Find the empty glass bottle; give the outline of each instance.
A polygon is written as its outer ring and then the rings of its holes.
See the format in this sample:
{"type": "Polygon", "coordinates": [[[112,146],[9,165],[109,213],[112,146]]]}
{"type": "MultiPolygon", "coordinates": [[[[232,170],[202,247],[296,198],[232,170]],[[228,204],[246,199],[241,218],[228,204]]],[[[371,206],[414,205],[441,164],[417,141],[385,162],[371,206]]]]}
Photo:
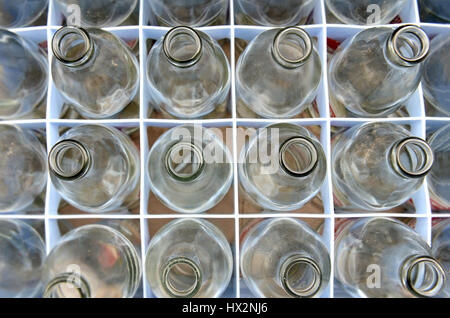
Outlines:
{"type": "Polygon", "coordinates": [[[259,131],[243,148],[241,152],[238,166],[240,183],[245,191],[254,202],[260,206],[269,210],[280,211],[288,211],[300,208],[317,194],[326,177],[326,159],[322,146],[315,136],[306,129],[298,125],[286,123],[280,123],[267,126],[259,131]]]}
{"type": "Polygon", "coordinates": [[[337,236],[335,244],[335,277],[350,294],[354,297],[382,298],[417,297],[431,297],[437,295],[443,287],[445,282],[445,273],[440,263],[431,256],[431,249],[423,239],[413,230],[398,220],[387,218],[366,218],[354,220],[345,220],[337,230],[337,236]]]}
{"type": "Polygon", "coordinates": [[[232,157],[228,149],[213,131],[197,125],[183,125],[171,129],[163,134],[155,143],[150,151],[147,164],[149,182],[152,191],[161,202],[172,210],[183,213],[199,213],[207,211],[219,203],[228,191],[232,183],[233,175],[232,157]]]}
{"type": "Polygon", "coordinates": [[[157,24],[160,25],[172,27],[183,25],[194,27],[198,27],[210,25],[225,24],[228,5],[228,0],[147,0],[157,24]]]}
{"type": "Polygon", "coordinates": [[[169,223],[159,230],[150,242],[146,257],[145,269],[148,282],[152,291],[156,297],[173,298],[210,298],[219,297],[224,291],[228,285],[233,271],[233,260],[230,245],[221,231],[210,222],[200,219],[179,219],[169,223]]]}
{"type": "Polygon", "coordinates": [[[429,47],[429,41],[425,32],[417,26],[411,25],[404,25],[394,30],[389,27],[381,27],[365,29],[342,43],[331,59],[328,71],[331,103],[345,108],[356,116],[365,117],[384,117],[398,110],[415,91],[420,83],[423,71],[423,62],[428,55],[429,47]]]}
{"type": "Polygon", "coordinates": [[[236,88],[238,100],[238,111],[241,117],[245,117],[246,107],[258,116],[266,118],[286,118],[295,116],[305,110],[314,100],[321,78],[321,61],[313,41],[305,30],[297,27],[289,27],[282,29],[273,29],[262,32],[251,41],[239,58],[236,69],[236,88]]]}
{"type": "Polygon", "coordinates": [[[440,23],[450,23],[450,8],[447,1],[439,0],[419,0],[420,9],[421,13],[421,21],[440,23]]]}
{"type": "Polygon", "coordinates": [[[45,286],[44,297],[51,298],[128,298],[133,297],[139,285],[141,276],[141,265],[138,253],[133,245],[124,235],[110,227],[99,225],[87,225],[78,228],[64,235],[53,248],[47,258],[44,273],[44,282],[45,286]]]}
{"type": "Polygon", "coordinates": [[[225,103],[229,93],[231,77],[228,60],[222,48],[207,34],[187,27],[181,26],[172,29],[154,45],[149,54],[147,62],[147,80],[149,85],[151,104],[172,116],[179,118],[195,118],[202,117],[210,113],[225,103]]]}
{"type": "Polygon", "coordinates": [[[67,24],[71,25],[87,27],[96,27],[100,28],[117,26],[124,22],[133,12],[138,2],[137,0],[68,0],[55,0],[59,8],[67,20],[67,24]]]}
{"type": "Polygon", "coordinates": [[[16,34],[3,29],[0,29],[0,68],[0,119],[14,119],[21,117],[30,113],[39,105],[46,95],[48,84],[48,63],[44,52],[40,49],[38,45],[16,34]]]}
{"type": "Polygon", "coordinates": [[[330,277],[331,266],[328,251],[320,236],[305,223],[297,219],[285,218],[272,218],[260,222],[251,228],[244,238],[241,250],[241,268],[243,277],[247,285],[254,295],[258,297],[282,298],[291,297],[319,297],[328,284],[330,277]]]}
{"type": "Polygon", "coordinates": [[[332,15],[342,23],[349,24],[365,25],[388,24],[398,15],[407,2],[407,0],[360,0],[356,1],[340,0],[326,0],[327,9],[331,12],[332,15]]]}
{"type": "Polygon", "coordinates": [[[306,23],[308,17],[313,10],[314,6],[319,1],[313,0],[294,0],[280,1],[266,0],[260,1],[242,0],[234,1],[234,8],[236,13],[235,18],[236,24],[244,24],[279,27],[284,27],[296,25],[301,25],[306,23]]]}
{"type": "Polygon", "coordinates": [[[130,207],[138,202],[140,169],[138,151],[130,138],[122,132],[112,127],[100,125],[83,125],[72,128],[64,133],[50,151],[49,156],[50,177],[55,188],[63,198],[72,205],[86,212],[99,213],[117,210],[123,207],[130,207]]]}
{"type": "Polygon", "coordinates": [[[139,69],[137,59],[122,40],[113,34],[100,29],[85,29],[74,27],[63,27],[56,32],[52,41],[52,50],[55,58],[52,59],[52,74],[55,85],[62,94],[76,109],[82,115],[89,118],[105,118],[115,115],[124,109],[133,99],[137,93],[139,86],[139,69]]]}
{"type": "Polygon", "coordinates": [[[430,196],[433,209],[447,210],[450,209],[450,146],[449,142],[450,138],[450,123],[436,131],[429,139],[429,143],[434,153],[434,163],[431,171],[427,179],[430,192],[430,196]]]}
{"type": "Polygon", "coordinates": [[[445,285],[441,292],[439,296],[448,298],[450,295],[450,219],[442,219],[435,223],[432,229],[433,234],[432,245],[432,253],[435,258],[442,266],[445,272],[446,276],[446,280],[445,285]]]}
{"type": "Polygon", "coordinates": [[[20,220],[2,219],[0,222],[0,298],[20,298],[37,297],[42,290],[41,275],[46,254],[45,245],[40,235],[28,224],[20,220]]]}
{"type": "Polygon", "coordinates": [[[45,188],[47,181],[47,176],[46,151],[43,145],[37,137],[31,130],[12,125],[0,124],[0,212],[18,212],[28,207],[42,192],[45,188]]]}
{"type": "Polygon", "coordinates": [[[431,42],[431,47],[430,54],[424,64],[424,71],[422,80],[424,91],[424,97],[437,112],[445,116],[450,116],[450,35],[446,34],[442,34],[435,37],[431,42]]]}
{"type": "Polygon", "coordinates": [[[335,201],[337,206],[362,208],[367,210],[382,211],[398,206],[408,200],[411,196],[423,183],[425,177],[433,165],[433,152],[429,145],[422,139],[411,136],[410,132],[400,125],[383,122],[373,122],[355,126],[335,136],[332,142],[332,177],[335,201]]]}
{"type": "Polygon", "coordinates": [[[19,28],[28,26],[36,21],[43,13],[47,8],[48,0],[0,0],[0,27],[7,28],[19,28]]]}

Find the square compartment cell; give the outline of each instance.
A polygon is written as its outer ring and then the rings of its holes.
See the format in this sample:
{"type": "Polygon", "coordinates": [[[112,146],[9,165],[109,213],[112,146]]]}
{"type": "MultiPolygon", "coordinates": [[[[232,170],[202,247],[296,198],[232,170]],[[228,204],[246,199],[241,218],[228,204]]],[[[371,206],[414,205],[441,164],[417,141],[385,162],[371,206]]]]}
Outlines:
{"type": "MultiPolygon", "coordinates": [[[[425,130],[423,121],[419,119],[415,120],[404,118],[400,118],[398,119],[386,119],[372,120],[368,121],[364,119],[333,119],[331,122],[331,154],[329,158],[332,167],[334,163],[332,158],[333,148],[333,141],[336,135],[345,131],[351,127],[364,124],[370,122],[386,122],[400,125],[410,131],[413,136],[425,139],[425,130]]],[[[426,183],[425,181],[420,188],[416,192],[412,193],[410,199],[403,204],[394,208],[385,211],[375,212],[376,213],[389,214],[395,214],[399,213],[404,214],[411,214],[426,215],[430,213],[430,208],[426,183]]],[[[354,214],[374,213],[373,211],[366,211],[359,208],[344,206],[337,201],[335,193],[333,194],[334,200],[334,207],[335,213],[354,214]]],[[[333,170],[329,173],[333,174],[333,170]]]]}
{"type": "MultiPolygon", "coordinates": [[[[332,260],[333,238],[332,234],[334,230],[332,218],[323,216],[325,217],[303,218],[296,218],[306,223],[309,227],[320,235],[323,242],[327,248],[330,255],[330,263],[331,267],[330,280],[328,285],[319,298],[327,298],[332,297],[333,286],[332,269],[334,265],[332,260]]],[[[270,215],[270,217],[256,218],[250,217],[252,218],[241,217],[239,220],[239,234],[240,232],[239,241],[240,247],[239,256],[239,262],[241,262],[240,256],[242,252],[242,246],[245,241],[247,233],[261,222],[268,219],[279,218],[275,215],[270,215]]],[[[241,264],[238,264],[239,270],[240,298],[252,298],[256,297],[248,287],[242,275],[242,271],[241,264]]],[[[273,242],[275,247],[279,242],[273,242]]],[[[274,256],[268,255],[265,257],[272,257],[274,256]]]]}
{"type": "MultiPolygon", "coordinates": [[[[330,214],[332,210],[332,200],[330,196],[329,185],[329,177],[328,172],[318,194],[311,200],[299,209],[292,211],[284,212],[290,214],[330,214]]],[[[262,121],[251,121],[239,120],[237,124],[237,155],[238,165],[242,164],[241,153],[245,143],[249,141],[260,130],[271,124],[279,123],[278,122],[262,121]]],[[[326,121],[316,120],[294,120],[287,122],[298,125],[308,129],[321,143],[326,155],[328,151],[328,130],[326,121]]],[[[241,183],[239,183],[238,193],[239,207],[239,214],[246,214],[275,213],[283,213],[278,211],[267,211],[262,207],[256,204],[247,194],[241,183]]]]}
{"type": "MultiPolygon", "coordinates": [[[[51,216],[62,215],[69,215],[73,216],[80,215],[110,215],[140,215],[140,199],[137,198],[135,202],[129,207],[123,207],[118,210],[104,213],[89,213],[76,208],[64,200],[50,181],[49,182],[47,192],[48,194],[46,200],[46,214],[51,216]]],[[[61,121],[59,122],[54,122],[49,124],[50,127],[47,141],[48,143],[48,149],[52,149],[62,135],[71,128],[77,126],[90,124],[97,125],[104,125],[115,128],[128,135],[136,147],[139,152],[140,150],[140,135],[139,123],[133,122],[117,122],[113,121],[89,122],[89,123],[77,121],[61,121]]],[[[140,187],[140,181],[138,181],[138,187],[140,187]]]]}
{"type": "MultiPolygon", "coordinates": [[[[328,69],[332,57],[334,53],[339,47],[341,43],[367,28],[368,27],[356,26],[341,26],[327,26],[327,49],[328,53],[327,78],[329,78],[328,69]]],[[[404,117],[415,117],[419,118],[424,116],[424,108],[421,85],[419,85],[415,92],[407,99],[402,107],[392,114],[388,115],[389,118],[404,117]]],[[[328,85],[328,96],[330,103],[330,118],[351,118],[355,116],[347,113],[346,109],[343,107],[334,103],[330,85],[328,85]]]]}
{"type": "MultiPolygon", "coordinates": [[[[168,28],[154,27],[144,27],[142,36],[141,55],[141,77],[143,94],[141,108],[144,118],[159,119],[177,119],[163,112],[158,105],[153,105],[151,101],[151,95],[148,81],[147,70],[148,57],[153,45],[165,35],[169,29],[168,28]]],[[[217,27],[208,27],[200,28],[197,30],[204,32],[212,37],[220,45],[228,59],[230,66],[230,73],[232,72],[231,51],[231,29],[228,27],[219,26],[217,27]]],[[[203,117],[203,119],[211,119],[230,118],[232,117],[231,94],[232,87],[230,84],[230,91],[229,96],[223,104],[216,107],[216,109],[211,113],[203,117]]]]}
{"type": "MultiPolygon", "coordinates": [[[[49,89],[49,104],[48,119],[55,119],[84,120],[88,120],[91,118],[86,118],[79,114],[71,104],[69,100],[68,102],[58,89],[52,79],[49,89]]],[[[139,53],[140,49],[139,36],[139,27],[118,27],[116,28],[108,28],[104,30],[110,32],[123,40],[131,51],[137,57],[138,63],[140,58],[139,53]]],[[[114,116],[105,120],[119,119],[124,120],[136,119],[140,118],[140,88],[134,98],[123,110],[114,116]]],[[[54,35],[59,28],[51,28],[49,31],[49,47],[51,47],[51,43],[54,35]]],[[[52,52],[51,54],[51,61],[55,58],[52,52]]]]}
{"type": "MultiPolygon", "coordinates": [[[[201,217],[201,218],[211,223],[222,232],[230,245],[233,257],[233,274],[227,287],[223,294],[218,297],[225,298],[235,298],[237,290],[236,282],[237,280],[237,270],[235,266],[236,264],[236,231],[235,220],[233,217],[223,218],[218,217],[210,218],[207,216],[201,217]]],[[[147,228],[145,229],[148,231],[145,246],[144,267],[144,274],[145,296],[147,298],[154,298],[155,296],[151,289],[147,280],[147,276],[145,269],[146,256],[151,239],[155,238],[155,235],[165,226],[171,222],[178,220],[185,219],[184,217],[176,218],[155,218],[151,217],[145,219],[147,228]]],[[[199,220],[200,216],[194,218],[199,220]]]]}
{"type": "MultiPolygon", "coordinates": [[[[325,77],[326,69],[326,60],[327,56],[326,49],[326,36],[323,27],[311,25],[301,27],[310,35],[319,54],[321,61],[321,69],[322,75],[315,99],[311,105],[301,113],[293,117],[296,118],[327,118],[328,114],[328,99],[326,93],[327,89],[325,77]]],[[[241,54],[243,53],[247,46],[256,36],[265,31],[271,28],[259,27],[258,28],[242,26],[237,26],[235,29],[235,37],[234,41],[235,53],[235,58],[236,70],[238,66],[241,54]]],[[[235,90],[236,97],[235,100],[235,106],[236,117],[241,118],[259,118],[259,116],[252,111],[245,105],[241,102],[236,89],[235,90]]]]}
{"type": "Polygon", "coordinates": [[[258,1],[234,0],[234,25],[241,25],[271,27],[300,25],[321,24],[325,24],[324,5],[323,0],[293,1],[282,3],[284,1],[258,1]],[[304,11],[309,8],[311,11],[304,11]]]}
{"type": "MultiPolygon", "coordinates": [[[[66,18],[61,10],[61,7],[58,0],[50,0],[49,9],[49,14],[48,25],[51,26],[78,25],[80,24],[80,19],[77,15],[82,13],[81,8],[77,7],[75,3],[78,1],[60,1],[63,2],[72,2],[72,7],[68,11],[72,14],[66,18]]],[[[119,26],[139,26],[140,6],[140,0],[137,0],[134,10],[130,13],[128,17],[126,16],[121,17],[121,20],[126,19],[119,26]]],[[[98,4],[88,4],[90,3],[99,2],[99,0],[90,1],[83,1],[84,6],[86,6],[82,8],[87,11],[92,10],[97,10],[98,4]]],[[[92,19],[95,21],[102,21],[110,19],[110,17],[100,17],[96,16],[96,19],[92,19]]],[[[103,1],[103,6],[111,6],[111,1],[103,1]]],[[[130,0],[128,5],[133,4],[134,0],[130,0]]],[[[114,27],[117,25],[108,25],[105,27],[114,27]]]]}
{"type": "MultiPolygon", "coordinates": [[[[143,162],[142,175],[144,179],[144,191],[142,191],[142,199],[141,203],[144,208],[144,213],[151,215],[179,214],[163,204],[155,195],[152,191],[149,183],[148,170],[148,160],[149,152],[155,143],[161,136],[172,128],[182,125],[176,121],[162,122],[156,122],[153,121],[144,123],[144,131],[146,135],[142,135],[143,141],[142,150],[145,161],[143,162]]],[[[233,159],[233,133],[232,124],[226,121],[220,122],[209,122],[195,122],[190,124],[200,125],[212,131],[227,147],[233,159]]],[[[210,214],[234,214],[234,185],[232,184],[223,198],[214,207],[203,213],[210,214]]]]}

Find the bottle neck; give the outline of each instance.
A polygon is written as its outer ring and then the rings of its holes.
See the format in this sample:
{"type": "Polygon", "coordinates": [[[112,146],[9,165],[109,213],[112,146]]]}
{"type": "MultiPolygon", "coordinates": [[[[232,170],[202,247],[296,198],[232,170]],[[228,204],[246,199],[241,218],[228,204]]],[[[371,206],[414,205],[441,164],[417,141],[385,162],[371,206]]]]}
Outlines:
{"type": "Polygon", "coordinates": [[[52,40],[52,50],[55,57],[63,64],[69,67],[80,67],[90,61],[94,54],[95,44],[87,31],[82,28],[72,26],[68,26],[60,29],[56,32],[52,40]]]}
{"type": "Polygon", "coordinates": [[[297,68],[303,65],[311,55],[313,48],[313,44],[311,39],[307,32],[298,27],[289,27],[280,30],[276,35],[272,44],[272,54],[276,62],[282,66],[288,68],[297,68]]]}
{"type": "Polygon", "coordinates": [[[315,261],[308,257],[300,255],[293,255],[284,261],[280,268],[279,274],[281,286],[286,292],[289,295],[293,297],[305,298],[317,295],[322,285],[322,273],[320,268],[315,261]]]}
{"type": "Polygon", "coordinates": [[[279,162],[280,166],[284,172],[293,177],[297,177],[299,178],[309,176],[315,169],[318,162],[318,152],[313,142],[309,138],[303,137],[294,137],[285,141],[281,146],[279,152],[279,162]]]}
{"type": "Polygon", "coordinates": [[[390,162],[394,170],[400,175],[405,178],[422,178],[431,170],[434,159],[433,151],[427,142],[419,138],[413,137],[408,137],[394,144],[390,152],[390,162]]]}
{"type": "Polygon", "coordinates": [[[189,27],[183,26],[179,26],[168,31],[163,40],[163,51],[169,62],[175,66],[183,68],[189,67],[197,63],[202,56],[203,46],[202,40],[197,31],[189,27]]]}
{"type": "Polygon", "coordinates": [[[73,273],[61,273],[55,277],[49,282],[45,288],[43,296],[45,298],[91,298],[91,290],[88,283],[81,275],[73,273]]]}
{"type": "Polygon", "coordinates": [[[202,273],[200,268],[197,263],[190,259],[185,257],[177,257],[172,259],[163,267],[161,277],[162,286],[171,297],[178,298],[191,298],[197,295],[202,285],[202,273]]]}
{"type": "Polygon", "coordinates": [[[200,176],[204,169],[205,165],[203,154],[202,150],[198,146],[193,143],[181,141],[175,144],[167,151],[165,158],[165,166],[167,171],[171,177],[180,182],[189,182],[194,180],[200,176]]]}
{"type": "Polygon", "coordinates": [[[445,272],[440,264],[434,259],[428,256],[414,256],[407,259],[403,264],[401,268],[401,277],[402,283],[413,295],[420,297],[432,297],[438,295],[444,286],[446,278],[445,276],[445,272]]]}
{"type": "Polygon", "coordinates": [[[62,180],[69,181],[81,178],[88,172],[92,164],[92,158],[87,148],[79,142],[74,140],[64,140],[57,143],[51,150],[49,154],[49,170],[53,175],[62,180]]]}
{"type": "Polygon", "coordinates": [[[394,64],[404,67],[412,67],[424,61],[429,53],[430,46],[427,34],[420,28],[414,25],[405,25],[396,29],[388,39],[386,47],[386,57],[394,64]]]}

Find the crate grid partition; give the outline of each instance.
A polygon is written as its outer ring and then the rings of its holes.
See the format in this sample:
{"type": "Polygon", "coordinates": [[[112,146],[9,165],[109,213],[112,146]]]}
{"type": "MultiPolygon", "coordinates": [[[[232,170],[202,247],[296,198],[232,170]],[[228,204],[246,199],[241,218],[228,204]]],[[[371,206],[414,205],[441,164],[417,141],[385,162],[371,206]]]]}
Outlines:
{"type": "MultiPolygon", "coordinates": [[[[4,122],[29,128],[46,130],[47,142],[47,149],[51,148],[59,137],[59,128],[89,123],[98,123],[119,127],[139,128],[140,134],[141,174],[140,185],[141,193],[139,214],[90,214],[86,213],[66,215],[58,213],[58,207],[61,199],[48,178],[45,201],[45,210],[43,214],[18,213],[14,214],[0,214],[0,218],[35,219],[45,221],[45,240],[48,253],[61,236],[57,221],[67,219],[134,219],[140,222],[141,248],[141,259],[144,264],[146,250],[150,240],[148,225],[152,220],[184,218],[227,219],[234,223],[234,237],[231,243],[234,255],[234,274],[229,286],[222,297],[253,297],[244,283],[239,273],[240,221],[247,219],[255,219],[275,217],[294,217],[304,219],[317,219],[323,223],[323,240],[329,250],[331,259],[334,260],[334,232],[336,219],[376,216],[384,216],[416,219],[415,229],[427,242],[431,243],[431,226],[433,217],[450,217],[450,213],[432,213],[430,197],[426,182],[412,197],[414,208],[412,212],[402,213],[335,213],[330,171],[331,137],[332,127],[346,127],[372,121],[385,121],[408,125],[414,135],[425,139],[428,131],[436,129],[450,123],[449,117],[426,117],[422,88],[418,89],[405,105],[410,117],[376,119],[354,118],[330,118],[327,78],[327,38],[342,40],[369,26],[357,26],[326,23],[326,13],[324,0],[318,0],[313,13],[313,23],[303,26],[306,31],[318,40],[317,46],[322,62],[322,79],[319,89],[317,99],[320,118],[299,118],[280,120],[238,118],[236,114],[235,77],[235,37],[250,40],[269,27],[242,26],[234,24],[233,1],[229,0],[228,25],[198,28],[216,39],[230,39],[230,64],[232,71],[231,110],[232,118],[181,121],[173,119],[157,119],[148,117],[148,91],[146,81],[147,39],[157,39],[164,35],[169,28],[149,25],[150,13],[147,0],[140,0],[139,25],[105,28],[124,39],[139,39],[140,81],[139,103],[140,107],[139,117],[134,119],[86,120],[59,119],[63,101],[50,76],[45,119],[16,120],[4,122]],[[320,191],[323,210],[321,214],[297,212],[292,213],[248,214],[240,213],[237,162],[238,156],[237,127],[262,127],[275,122],[290,122],[305,126],[320,126],[320,140],[327,156],[327,177],[320,191]],[[175,213],[165,214],[148,213],[148,203],[150,191],[146,173],[146,165],[149,149],[147,127],[173,127],[185,123],[201,124],[207,127],[233,127],[232,152],[234,159],[233,210],[226,214],[217,214],[211,213],[191,215],[175,213]]],[[[53,35],[60,26],[63,20],[54,0],[50,0],[49,5],[47,26],[36,26],[11,30],[37,43],[46,41],[50,44],[53,35]]],[[[433,36],[441,33],[450,33],[450,25],[425,23],[420,22],[418,4],[416,0],[409,0],[407,5],[400,15],[403,23],[416,23],[421,25],[429,35],[433,36]]],[[[333,278],[333,261],[330,284],[321,297],[339,297],[341,290],[337,288],[333,278]]],[[[143,269],[143,292],[141,296],[147,298],[154,297],[146,281],[145,272],[143,269]]],[[[49,49],[49,63],[53,56],[49,49]]]]}

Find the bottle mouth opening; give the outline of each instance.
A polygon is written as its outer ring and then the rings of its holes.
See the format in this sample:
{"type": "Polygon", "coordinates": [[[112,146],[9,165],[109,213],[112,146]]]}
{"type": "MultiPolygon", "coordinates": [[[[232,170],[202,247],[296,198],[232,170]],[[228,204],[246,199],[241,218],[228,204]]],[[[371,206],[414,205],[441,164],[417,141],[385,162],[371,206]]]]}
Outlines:
{"type": "Polygon", "coordinates": [[[51,280],[47,285],[45,289],[43,297],[46,298],[91,298],[91,294],[89,286],[85,279],[81,276],[74,273],[62,273],[51,280]]]}
{"type": "Polygon", "coordinates": [[[165,36],[163,42],[163,50],[169,61],[172,64],[179,67],[188,67],[193,65],[198,62],[202,54],[202,41],[200,36],[197,31],[189,27],[183,26],[171,28],[165,36]]]}
{"type": "Polygon", "coordinates": [[[283,289],[291,296],[296,297],[303,297],[301,298],[312,297],[318,293],[322,284],[322,273],[316,262],[307,257],[293,256],[295,257],[288,258],[283,264],[281,270],[281,280],[283,289]]]}
{"type": "Polygon", "coordinates": [[[51,150],[49,154],[49,167],[51,172],[58,178],[66,180],[74,180],[83,177],[89,169],[91,164],[91,158],[87,149],[80,143],[74,140],[64,140],[57,143],[51,150]]]}
{"type": "Polygon", "coordinates": [[[295,68],[303,65],[310,56],[313,48],[312,40],[306,31],[298,27],[289,27],[280,30],[275,37],[272,46],[272,53],[278,63],[283,66],[289,68],[295,68]]]}
{"type": "Polygon", "coordinates": [[[419,138],[409,137],[401,141],[393,148],[392,155],[392,159],[394,163],[394,166],[401,175],[412,178],[420,178],[426,175],[431,169],[433,165],[434,159],[433,151],[427,142],[419,138]]]}
{"type": "Polygon", "coordinates": [[[171,297],[180,298],[190,298],[195,296],[200,289],[202,282],[202,278],[200,269],[198,265],[190,259],[182,257],[177,257],[179,258],[172,259],[165,267],[162,274],[162,280],[164,288],[171,297]]]}
{"type": "Polygon", "coordinates": [[[318,155],[317,150],[312,141],[304,137],[294,137],[285,141],[280,148],[280,165],[285,172],[294,177],[304,177],[310,174],[315,168],[318,162],[318,155]]]}
{"type": "Polygon", "coordinates": [[[87,31],[82,28],[72,26],[68,26],[59,29],[55,34],[52,40],[52,50],[55,57],[65,65],[74,67],[79,66],[87,62],[92,55],[93,51],[93,45],[92,40],[87,31]]]}
{"type": "Polygon", "coordinates": [[[197,178],[201,173],[204,167],[204,159],[202,151],[199,147],[192,143],[186,142],[178,142],[172,146],[169,150],[166,155],[165,162],[166,169],[171,176],[176,179],[180,181],[191,181],[197,178]]]}
{"type": "Polygon", "coordinates": [[[446,278],[445,276],[445,272],[440,264],[433,258],[426,256],[420,256],[412,259],[408,260],[406,266],[403,267],[402,280],[405,286],[414,294],[421,297],[432,297],[437,295],[444,286],[446,278]]]}
{"type": "Polygon", "coordinates": [[[389,41],[390,50],[394,52],[397,61],[406,66],[415,65],[425,60],[429,52],[430,46],[429,39],[426,33],[420,28],[414,25],[405,25],[396,29],[393,33],[389,41]]]}

